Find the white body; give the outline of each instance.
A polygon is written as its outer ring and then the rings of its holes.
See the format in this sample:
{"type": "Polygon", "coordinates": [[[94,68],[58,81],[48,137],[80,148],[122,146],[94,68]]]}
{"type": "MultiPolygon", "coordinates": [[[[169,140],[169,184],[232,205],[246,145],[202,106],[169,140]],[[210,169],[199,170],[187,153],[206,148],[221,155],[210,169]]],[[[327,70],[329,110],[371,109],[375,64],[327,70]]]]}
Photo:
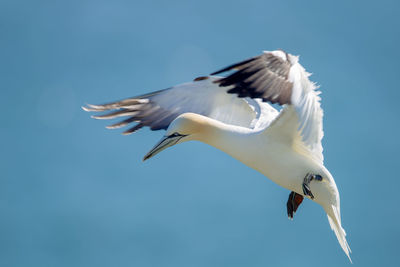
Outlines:
{"type": "MultiPolygon", "coordinates": [[[[289,142],[283,137],[268,129],[266,130],[253,131],[242,127],[229,125],[207,118],[215,126],[207,135],[199,136],[196,140],[206,143],[223,151],[244,164],[258,171],[277,184],[292,191],[302,194],[302,186],[303,180],[307,173],[320,173],[326,179],[321,182],[312,182],[310,185],[312,192],[318,192],[323,189],[324,185],[330,185],[333,183],[334,187],[326,189],[337,190],[331,175],[329,172],[321,163],[314,159],[312,155],[302,143],[300,139],[289,142]]],[[[323,198],[332,194],[315,194],[314,202],[327,202],[323,198]]],[[[191,140],[187,138],[185,141],[191,140]]]]}
{"type": "MultiPolygon", "coordinates": [[[[284,133],[285,130],[273,124],[266,129],[257,131],[252,130],[238,126],[233,126],[196,114],[185,113],[171,124],[171,133],[176,129],[175,124],[181,124],[182,120],[197,121],[197,123],[207,130],[184,139],[180,142],[195,140],[203,142],[223,151],[244,164],[258,171],[277,184],[299,194],[304,195],[302,189],[303,180],[307,173],[312,173],[319,174],[323,177],[323,181],[312,181],[309,186],[314,196],[313,200],[322,206],[327,214],[330,225],[333,231],[334,231],[343,250],[351,261],[350,254],[351,250],[346,240],[346,234],[341,225],[340,206],[340,199],[338,190],[335,182],[331,174],[325,167],[322,162],[317,159],[303,143],[300,135],[295,135],[290,141],[284,133]]],[[[294,111],[289,109],[283,116],[287,116],[285,119],[298,117],[294,111]]]]}
{"type": "Polygon", "coordinates": [[[129,134],[147,125],[153,130],[166,129],[166,135],[143,159],[148,159],[169,146],[192,140],[198,140],[220,149],[250,167],[260,172],[277,184],[304,196],[302,188],[304,177],[309,173],[322,176],[322,181],[312,180],[309,185],[315,201],[323,207],[327,214],[329,222],[343,250],[349,258],[350,249],[345,238],[346,234],[341,225],[339,193],[332,175],[324,166],[321,140],[323,136],[322,122],[323,112],[320,106],[319,92],[314,84],[308,79],[309,75],[298,62],[299,58],[278,50],[273,52],[266,51],[261,55],[230,66],[214,74],[233,70],[237,71],[224,78],[213,76],[195,78],[193,82],[182,84],[163,90],[140,96],[102,105],[88,105],[84,110],[97,112],[113,110],[112,113],[93,117],[99,119],[108,119],[125,116],[129,118],[108,127],[114,129],[136,122],[135,126],[125,131],[124,134],[129,134]],[[284,105],[280,112],[262,100],[284,105]]]}

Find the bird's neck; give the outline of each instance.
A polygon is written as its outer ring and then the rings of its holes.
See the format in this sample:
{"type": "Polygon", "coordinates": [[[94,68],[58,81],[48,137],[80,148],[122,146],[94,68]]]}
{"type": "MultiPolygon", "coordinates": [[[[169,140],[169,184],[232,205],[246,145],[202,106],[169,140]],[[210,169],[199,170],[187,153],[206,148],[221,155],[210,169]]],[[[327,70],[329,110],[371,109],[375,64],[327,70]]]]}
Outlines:
{"type": "Polygon", "coordinates": [[[197,140],[212,146],[222,151],[243,162],[243,159],[240,157],[246,157],[246,144],[249,140],[249,135],[251,132],[251,130],[247,128],[226,124],[216,120],[207,117],[203,117],[201,121],[198,122],[202,124],[201,125],[199,133],[195,135],[194,140],[197,140]]]}

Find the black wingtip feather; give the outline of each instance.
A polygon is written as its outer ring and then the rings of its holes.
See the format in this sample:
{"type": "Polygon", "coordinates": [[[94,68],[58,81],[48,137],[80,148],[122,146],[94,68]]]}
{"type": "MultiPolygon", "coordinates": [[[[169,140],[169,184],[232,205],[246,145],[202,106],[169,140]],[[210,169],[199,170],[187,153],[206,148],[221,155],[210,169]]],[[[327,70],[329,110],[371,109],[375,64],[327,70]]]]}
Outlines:
{"type": "Polygon", "coordinates": [[[227,67],[212,73],[209,75],[216,75],[233,69],[240,66],[248,63],[254,60],[259,57],[254,57],[249,59],[248,59],[235,64],[231,65],[227,67]]]}
{"type": "Polygon", "coordinates": [[[223,78],[214,81],[222,87],[233,86],[227,92],[231,94],[236,94],[240,97],[261,98],[263,101],[273,103],[273,104],[278,103],[282,105],[291,103],[292,86],[293,86],[292,82],[288,80],[288,76],[291,66],[290,62],[272,54],[273,53],[265,53],[257,57],[254,57],[236,64],[231,65],[212,74],[212,75],[235,69],[236,71],[223,78]]]}

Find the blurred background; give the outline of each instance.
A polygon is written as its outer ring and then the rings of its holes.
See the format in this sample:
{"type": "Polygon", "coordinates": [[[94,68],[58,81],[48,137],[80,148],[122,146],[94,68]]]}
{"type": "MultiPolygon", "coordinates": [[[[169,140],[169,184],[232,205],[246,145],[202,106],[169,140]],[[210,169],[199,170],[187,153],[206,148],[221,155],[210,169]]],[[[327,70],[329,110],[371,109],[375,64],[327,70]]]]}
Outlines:
{"type": "Polygon", "coordinates": [[[355,266],[397,266],[400,236],[398,198],[399,179],[397,169],[399,162],[399,58],[398,47],[400,38],[399,1],[374,1],[190,1],[0,0],[0,97],[2,101],[0,119],[0,267],[27,266],[287,266],[348,266],[349,262],[341,249],[322,209],[310,200],[304,201],[293,221],[287,220],[286,203],[289,192],[218,150],[200,143],[190,142],[175,147],[142,164],[141,158],[159,139],[163,133],[145,129],[131,136],[121,136],[118,131],[105,130],[106,122],[92,120],[80,107],[86,103],[102,103],[165,88],[212,72],[232,63],[257,55],[262,51],[281,48],[300,57],[301,62],[321,87],[325,135],[323,140],[326,165],[334,176],[341,194],[343,225],[347,232],[355,266]]]}

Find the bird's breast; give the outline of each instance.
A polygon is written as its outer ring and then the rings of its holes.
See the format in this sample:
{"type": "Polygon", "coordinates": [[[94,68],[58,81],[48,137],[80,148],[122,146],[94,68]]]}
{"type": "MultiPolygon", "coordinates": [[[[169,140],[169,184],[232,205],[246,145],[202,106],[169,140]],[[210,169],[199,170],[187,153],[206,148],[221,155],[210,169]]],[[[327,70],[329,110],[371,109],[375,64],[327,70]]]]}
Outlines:
{"type": "Polygon", "coordinates": [[[277,184],[290,190],[300,193],[302,192],[302,183],[306,174],[313,171],[317,168],[316,164],[308,157],[298,151],[294,145],[271,138],[261,133],[236,131],[229,129],[222,129],[216,128],[214,134],[210,137],[198,140],[209,144],[221,150],[250,167],[258,171],[277,184]]]}
{"type": "Polygon", "coordinates": [[[282,143],[270,140],[261,135],[249,135],[241,138],[237,137],[234,142],[228,142],[229,144],[222,142],[218,148],[222,150],[246,165],[258,171],[277,184],[292,191],[302,193],[302,183],[306,174],[316,168],[315,163],[307,157],[297,152],[290,144],[282,143]]]}

